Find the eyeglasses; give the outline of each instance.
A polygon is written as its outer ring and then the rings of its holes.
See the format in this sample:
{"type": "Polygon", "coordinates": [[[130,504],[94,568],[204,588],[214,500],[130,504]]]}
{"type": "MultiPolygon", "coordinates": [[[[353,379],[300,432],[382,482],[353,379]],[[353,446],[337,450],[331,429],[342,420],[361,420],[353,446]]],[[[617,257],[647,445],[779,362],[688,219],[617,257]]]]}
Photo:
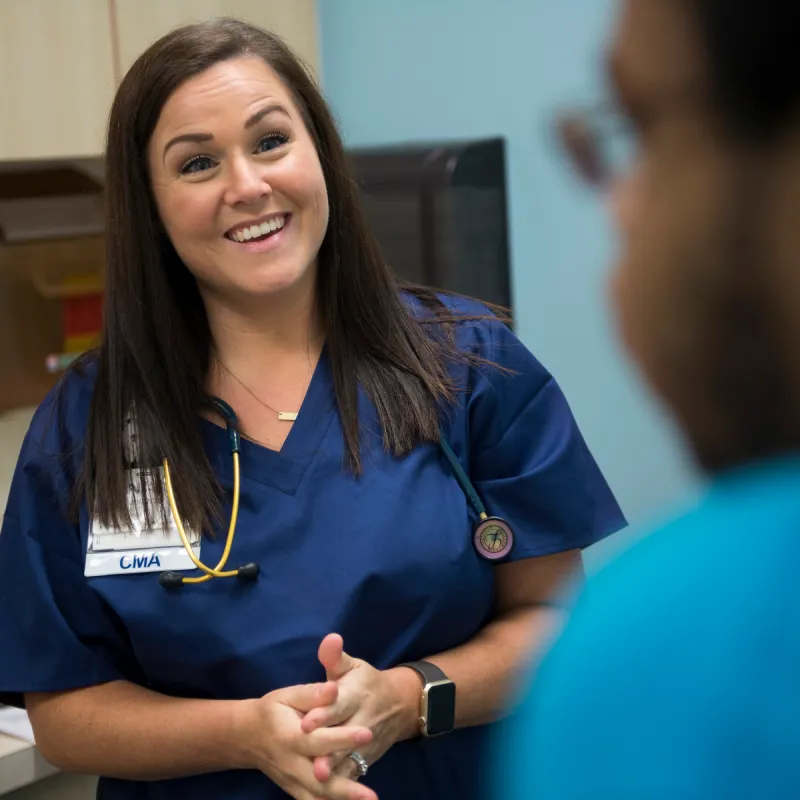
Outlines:
{"type": "Polygon", "coordinates": [[[617,178],[628,173],[636,157],[639,145],[631,122],[610,103],[573,111],[559,115],[556,121],[557,138],[581,178],[594,188],[604,190],[617,178]]]}

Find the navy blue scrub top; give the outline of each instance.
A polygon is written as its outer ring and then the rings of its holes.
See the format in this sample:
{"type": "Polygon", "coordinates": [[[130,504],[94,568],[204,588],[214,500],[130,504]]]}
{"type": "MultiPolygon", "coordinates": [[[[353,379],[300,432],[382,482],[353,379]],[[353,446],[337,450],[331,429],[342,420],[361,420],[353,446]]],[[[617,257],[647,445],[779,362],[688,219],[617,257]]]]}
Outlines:
{"type": "MultiPolygon", "coordinates": [[[[122,678],[172,696],[229,699],[258,697],[278,688],[325,679],[316,654],[321,639],[330,632],[341,633],[347,651],[381,669],[453,648],[474,636],[493,617],[494,567],[477,555],[472,546],[473,514],[439,447],[425,444],[399,460],[384,452],[376,411],[362,393],[360,400],[364,473],[358,480],[345,470],[342,428],[335,407],[330,364],[323,352],[296,422],[279,453],[242,440],[240,517],[230,564],[258,562],[262,572],[254,584],[220,579],[170,592],[159,586],[157,573],[84,577],[88,518],[85,506],[78,526],[63,516],[71,484],[80,467],[93,380],[92,373],[74,374],[39,407],[23,445],[7,504],[0,543],[0,702],[22,704],[21,692],[56,692],[122,678]]],[[[588,546],[625,525],[623,516],[588,449],[557,383],[506,326],[494,320],[458,324],[459,345],[510,370],[462,365],[452,367],[461,389],[457,407],[443,419],[447,437],[491,513],[509,519],[516,530],[515,560],[588,546]]],[[[384,800],[469,800],[483,796],[484,764],[493,725],[458,730],[447,736],[398,743],[371,768],[365,781],[384,800]]],[[[258,771],[234,771],[166,781],[138,782],[101,778],[102,798],[284,798],[284,793],[258,771]]],[[[225,430],[201,419],[204,444],[224,487],[232,488],[232,469],[225,430]]],[[[202,541],[202,560],[215,565],[225,540],[224,529],[212,540],[202,541]]],[[[465,301],[446,300],[465,312],[485,311],[465,301]]]]}

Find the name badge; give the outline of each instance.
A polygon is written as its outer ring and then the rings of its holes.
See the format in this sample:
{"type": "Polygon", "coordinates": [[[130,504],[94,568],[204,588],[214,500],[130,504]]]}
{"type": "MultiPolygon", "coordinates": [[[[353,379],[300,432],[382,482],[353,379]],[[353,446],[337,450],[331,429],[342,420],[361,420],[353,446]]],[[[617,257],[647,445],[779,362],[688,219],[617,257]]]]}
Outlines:
{"type": "MultiPolygon", "coordinates": [[[[126,474],[128,482],[127,502],[131,520],[131,528],[122,530],[106,527],[93,517],[89,524],[87,552],[84,573],[86,577],[139,573],[194,570],[195,566],[183,544],[170,508],[162,468],[128,470],[126,474]],[[163,502],[159,503],[155,495],[155,481],[160,481],[163,489],[163,502]],[[151,524],[147,525],[143,492],[147,492],[147,507],[150,512],[151,524]]],[[[195,557],[200,558],[200,535],[183,526],[195,557]]]]}

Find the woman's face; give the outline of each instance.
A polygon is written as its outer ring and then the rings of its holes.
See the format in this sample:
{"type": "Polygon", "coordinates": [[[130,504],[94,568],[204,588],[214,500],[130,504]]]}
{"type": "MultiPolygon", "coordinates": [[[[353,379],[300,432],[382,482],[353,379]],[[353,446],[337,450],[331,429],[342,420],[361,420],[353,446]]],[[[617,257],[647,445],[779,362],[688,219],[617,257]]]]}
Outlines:
{"type": "Polygon", "coordinates": [[[198,282],[206,301],[214,297],[228,304],[244,303],[293,290],[313,287],[316,275],[316,258],[328,225],[329,208],[325,181],[315,146],[290,93],[277,75],[261,58],[251,57],[223,61],[184,83],[170,96],[162,110],[150,142],[148,156],[152,186],[160,217],[177,253],[198,282]]]}
{"type": "Polygon", "coordinates": [[[631,172],[615,185],[611,203],[621,235],[621,250],[611,280],[614,306],[625,344],[654,388],[685,421],[696,414],[698,387],[707,383],[702,371],[720,322],[707,309],[724,295],[729,262],[730,223],[737,163],[733,152],[720,142],[704,100],[709,82],[706,60],[697,25],[685,6],[668,0],[624,0],[617,24],[611,61],[616,94],[639,136],[639,153],[631,172]]]}
{"type": "Polygon", "coordinates": [[[707,49],[690,5],[669,0],[623,0],[612,53],[613,76],[620,101],[639,134],[640,154],[631,173],[614,188],[613,209],[621,234],[621,252],[612,278],[613,300],[625,342],[651,384],[674,410],[704,464],[717,467],[763,443],[791,421],[773,418],[778,408],[797,408],[788,384],[794,380],[800,393],[798,355],[792,344],[798,340],[797,265],[800,242],[796,217],[800,180],[800,136],[766,147],[740,147],[722,117],[713,113],[713,83],[707,49]]]}

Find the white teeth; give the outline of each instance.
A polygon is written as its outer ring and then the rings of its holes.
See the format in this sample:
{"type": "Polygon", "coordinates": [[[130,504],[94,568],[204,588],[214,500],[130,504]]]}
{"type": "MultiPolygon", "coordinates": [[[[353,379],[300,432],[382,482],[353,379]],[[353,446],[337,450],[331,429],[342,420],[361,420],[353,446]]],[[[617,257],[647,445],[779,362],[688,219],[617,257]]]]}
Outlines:
{"type": "Polygon", "coordinates": [[[283,228],[286,221],[286,216],[280,216],[264,222],[259,225],[253,225],[246,228],[240,229],[230,234],[230,238],[239,243],[263,236],[283,228]]]}

